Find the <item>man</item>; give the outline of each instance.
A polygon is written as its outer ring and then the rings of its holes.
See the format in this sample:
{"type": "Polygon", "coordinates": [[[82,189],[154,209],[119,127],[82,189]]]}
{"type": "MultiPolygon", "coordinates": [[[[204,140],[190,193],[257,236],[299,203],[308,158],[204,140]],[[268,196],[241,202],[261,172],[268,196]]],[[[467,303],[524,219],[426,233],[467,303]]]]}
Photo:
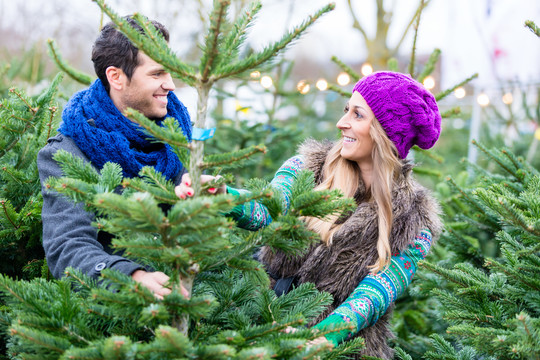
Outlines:
{"type": "MultiPolygon", "coordinates": [[[[38,153],[38,167],[42,186],[43,202],[42,216],[43,226],[43,244],[49,267],[54,277],[60,278],[67,267],[74,267],[95,278],[99,277],[102,270],[106,268],[114,269],[128,275],[148,288],[160,299],[171,292],[165,287],[169,277],[161,272],[151,272],[135,262],[113,253],[111,246],[112,235],[98,230],[91,225],[95,215],[86,211],[81,203],[76,205],[63,196],[43,188],[48,177],[60,177],[64,174],[53,156],[58,150],[63,149],[87,161],[99,171],[106,162],[115,162],[121,166],[125,177],[136,177],[143,166],[152,166],[178,185],[185,170],[178,158],[169,146],[148,141],[148,136],[141,132],[139,127],[121,113],[129,107],[137,110],[149,118],[159,121],[170,115],[177,119],[186,137],[191,140],[191,123],[187,110],[172,92],[176,88],[171,77],[162,66],[140,51],[109,22],[102,30],[93,47],[92,58],[98,79],[87,89],[74,95],[64,109],[58,135],[49,139],[47,145],[38,153]]],[[[169,36],[168,30],[160,23],[153,21],[154,25],[168,42],[169,36]]],[[[141,29],[131,17],[125,17],[126,21],[142,33],[141,29]]]]}

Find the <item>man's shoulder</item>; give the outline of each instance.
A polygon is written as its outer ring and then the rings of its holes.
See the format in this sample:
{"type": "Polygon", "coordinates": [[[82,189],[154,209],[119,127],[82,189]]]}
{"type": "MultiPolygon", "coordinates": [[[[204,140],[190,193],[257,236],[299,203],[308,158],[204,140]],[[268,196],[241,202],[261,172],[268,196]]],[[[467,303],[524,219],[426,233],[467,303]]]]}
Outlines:
{"type": "Polygon", "coordinates": [[[73,139],[63,134],[59,133],[49,138],[46,145],[39,150],[37,158],[38,166],[39,167],[47,166],[45,164],[52,162],[57,163],[53,160],[53,156],[60,150],[64,150],[72,154],[77,157],[81,158],[86,161],[90,162],[90,161],[77,145],[73,139]]]}
{"type": "Polygon", "coordinates": [[[61,134],[63,133],[59,133],[54,136],[50,137],[47,141],[47,143],[44,147],[40,149],[39,154],[46,154],[48,153],[53,154],[62,149],[71,153],[78,156],[85,157],[81,150],[76,144],[73,139],[68,136],[61,134]]]}

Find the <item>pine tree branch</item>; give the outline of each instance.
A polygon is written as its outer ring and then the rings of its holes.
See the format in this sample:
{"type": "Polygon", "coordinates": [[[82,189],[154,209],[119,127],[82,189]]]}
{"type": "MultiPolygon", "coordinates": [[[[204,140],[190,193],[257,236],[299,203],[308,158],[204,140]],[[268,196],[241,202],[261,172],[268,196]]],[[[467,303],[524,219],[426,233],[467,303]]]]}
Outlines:
{"type": "Polygon", "coordinates": [[[409,69],[408,71],[411,76],[413,79],[416,77],[414,69],[415,69],[416,55],[416,45],[418,32],[421,16],[422,11],[424,7],[424,0],[420,0],[420,5],[417,11],[416,18],[416,22],[414,26],[414,33],[412,49],[411,54],[411,59],[409,65],[409,69]]]}
{"type": "Polygon", "coordinates": [[[340,88],[339,87],[332,84],[328,84],[328,89],[333,91],[337,93],[346,98],[350,98],[352,95],[352,93],[350,92],[345,91],[340,88]]]}
{"type": "Polygon", "coordinates": [[[16,88],[13,88],[9,89],[9,92],[15,94],[28,108],[31,112],[35,115],[38,109],[37,108],[33,108],[22,95],[22,94],[15,89],[16,88]]]}
{"type": "Polygon", "coordinates": [[[117,27],[134,45],[148,56],[163,66],[176,77],[180,79],[189,85],[193,85],[197,79],[195,69],[180,60],[164,40],[161,43],[160,37],[151,39],[148,34],[142,34],[130,25],[122,18],[106,5],[104,0],[93,0],[100,8],[111,20],[117,27]],[[160,42],[161,45],[157,50],[154,41],[160,42]]]}
{"type": "MultiPolygon", "coordinates": [[[[13,115],[10,117],[26,122],[25,126],[22,130],[18,131],[11,131],[16,132],[20,135],[14,138],[11,142],[6,145],[4,149],[0,150],[0,158],[9,153],[10,150],[13,149],[22,138],[22,135],[35,126],[32,121],[22,118],[16,117],[13,115]]],[[[31,107],[25,99],[13,88],[8,91],[16,94],[28,107],[33,113],[35,119],[35,114],[37,110],[31,107]]],[[[2,127],[7,128],[3,124],[2,127]]]]}
{"type": "Polygon", "coordinates": [[[248,70],[257,67],[275,57],[293,41],[300,37],[306,29],[321,17],[321,16],[335,8],[335,4],[331,3],[315,13],[314,15],[310,16],[300,25],[282,37],[282,39],[266,48],[261,53],[254,54],[243,60],[240,60],[222,68],[214,76],[214,80],[216,80],[237,75],[243,73],[248,70]]]}
{"type": "Polygon", "coordinates": [[[257,153],[266,153],[266,147],[263,145],[259,145],[257,146],[253,146],[249,148],[243,149],[233,153],[211,155],[206,157],[204,162],[199,165],[200,169],[203,170],[209,168],[217,167],[226,164],[237,163],[248,158],[257,153]]]}
{"type": "MultiPolygon", "coordinates": [[[[191,149],[190,145],[187,141],[184,135],[180,129],[176,119],[174,119],[174,127],[176,131],[167,131],[167,129],[158,125],[153,121],[145,117],[143,114],[136,110],[131,108],[127,108],[124,115],[145,129],[148,134],[165,143],[182,148],[191,149]]],[[[168,120],[174,118],[167,118],[164,122],[168,120]]]]}
{"type": "Polygon", "coordinates": [[[14,326],[8,330],[11,337],[17,336],[27,340],[41,347],[50,351],[53,351],[59,354],[63,354],[66,349],[61,348],[52,344],[56,344],[55,338],[51,335],[45,336],[49,341],[45,341],[43,338],[45,334],[41,332],[40,333],[26,329],[21,326],[14,326]]]}
{"type": "MultiPolygon", "coordinates": [[[[47,132],[46,141],[50,138],[51,134],[53,121],[55,114],[58,109],[58,107],[57,106],[53,106],[49,108],[50,111],[50,115],[49,120],[46,126],[47,128],[47,132]]],[[[46,145],[47,141],[45,144],[42,145],[46,145]]]]}
{"type": "MultiPolygon", "coordinates": [[[[499,151],[508,158],[517,170],[522,169],[522,165],[511,151],[506,148],[503,148],[499,151]]],[[[516,178],[523,180],[523,178],[519,176],[518,175],[516,171],[516,178]]]]}
{"type": "MultiPolygon", "coordinates": [[[[277,323],[273,324],[265,330],[264,331],[259,333],[255,333],[252,335],[248,335],[244,333],[244,337],[247,343],[251,340],[254,340],[258,338],[264,337],[266,335],[274,333],[283,332],[286,328],[290,327],[299,326],[303,325],[304,321],[305,320],[300,318],[300,319],[293,320],[282,324],[277,323]]],[[[252,330],[254,329],[249,329],[252,330]]]]}
{"type": "Polygon", "coordinates": [[[425,7],[427,7],[431,0],[421,0],[420,4],[419,5],[414,14],[410,20],[408,24],[402,32],[402,35],[396,46],[394,48],[391,53],[393,55],[397,54],[398,51],[406,37],[410,28],[413,24],[417,16],[422,12],[425,7]]]}
{"type": "Polygon", "coordinates": [[[469,287],[470,285],[464,278],[463,276],[456,277],[456,270],[449,270],[436,265],[424,260],[418,261],[418,266],[425,268],[436,274],[437,274],[462,287],[465,288],[469,287]]]}
{"type": "Polygon", "coordinates": [[[517,179],[519,179],[516,175],[515,171],[511,170],[508,166],[501,161],[501,159],[496,156],[486,148],[480,143],[475,140],[472,140],[471,143],[480,149],[483,153],[494,161],[498,164],[500,168],[504,169],[507,173],[511,175],[517,179]]]}
{"type": "Polygon", "coordinates": [[[204,48],[203,56],[201,60],[201,64],[202,68],[200,70],[201,73],[200,80],[203,84],[209,82],[209,77],[214,67],[214,62],[218,55],[219,41],[222,30],[221,28],[226,20],[225,19],[230,2],[230,0],[214,0],[215,7],[210,16],[211,25],[209,29],[209,33],[206,37],[206,45],[204,48]]]}
{"type": "Polygon", "coordinates": [[[452,184],[455,189],[460,193],[463,198],[467,200],[469,204],[473,205],[476,209],[484,215],[487,215],[484,209],[478,205],[476,201],[469,196],[462,188],[457,185],[451,177],[447,177],[446,180],[448,183],[452,184]]]}
{"type": "Polygon", "coordinates": [[[516,268],[516,269],[506,266],[499,262],[493,259],[486,259],[485,266],[489,268],[494,269],[501,271],[510,277],[521,283],[526,284],[529,288],[539,291],[540,287],[536,284],[529,282],[526,278],[520,271],[522,269],[516,268]]]}
{"type": "Polygon", "coordinates": [[[453,108],[445,112],[441,113],[441,117],[444,118],[452,118],[461,115],[461,108],[459,107],[453,107],[453,108]]]}
{"type": "Polygon", "coordinates": [[[225,38],[221,47],[225,52],[220,51],[219,58],[228,60],[237,57],[240,46],[244,43],[247,29],[251,26],[254,18],[262,8],[262,5],[260,1],[251,2],[250,8],[233,24],[233,30],[231,30],[229,35],[225,38]]]}
{"type": "Polygon", "coordinates": [[[356,81],[363,77],[358,73],[356,72],[350,67],[344,63],[335,56],[331,56],[331,61],[338,65],[341,69],[347,73],[352,79],[357,79],[354,81],[356,81]]]}
{"type": "Polygon", "coordinates": [[[417,79],[418,82],[423,83],[423,82],[428,75],[429,75],[434,71],[436,63],[438,62],[441,53],[441,49],[435,49],[431,54],[422,71],[418,76],[417,79]]]}
{"type": "Polygon", "coordinates": [[[433,151],[429,151],[421,148],[415,145],[413,147],[414,151],[421,153],[424,155],[441,164],[444,162],[444,158],[433,153],[433,151]]]}
{"type": "Polygon", "coordinates": [[[159,48],[164,45],[167,45],[165,40],[163,39],[161,34],[151,22],[148,18],[138,13],[134,13],[133,18],[137,23],[143,30],[145,34],[147,34],[149,38],[155,46],[159,48]]]}
{"type": "MultiPolygon", "coordinates": [[[[1,205],[3,209],[5,214],[5,218],[9,221],[15,230],[18,230],[20,226],[17,226],[11,218],[7,210],[6,201],[7,200],[1,199],[0,201],[0,205],[1,205]]],[[[9,202],[8,203],[9,205],[9,202]]]]}
{"type": "MultiPolygon", "coordinates": [[[[123,188],[130,188],[135,190],[139,192],[143,192],[147,191],[147,189],[136,185],[131,182],[131,179],[124,179],[122,183],[123,188]]],[[[161,203],[174,204],[177,202],[177,197],[176,199],[168,198],[154,194],[152,194],[153,197],[161,203]]]]}
{"type": "Polygon", "coordinates": [[[85,85],[90,85],[93,81],[93,77],[80,71],[78,71],[72,67],[63,60],[55,43],[53,39],[48,39],[47,43],[49,47],[50,54],[56,64],[59,68],[70,76],[74,80],[85,85]]]}
{"type": "Polygon", "coordinates": [[[526,22],[525,20],[524,26],[528,28],[538,37],[540,37],[540,29],[533,21],[529,20],[527,20],[526,22]]]}
{"type": "Polygon", "coordinates": [[[445,91],[435,95],[436,102],[444,98],[454,91],[456,89],[468,83],[479,76],[477,72],[470,77],[461,82],[449,89],[448,89],[445,91]]]}

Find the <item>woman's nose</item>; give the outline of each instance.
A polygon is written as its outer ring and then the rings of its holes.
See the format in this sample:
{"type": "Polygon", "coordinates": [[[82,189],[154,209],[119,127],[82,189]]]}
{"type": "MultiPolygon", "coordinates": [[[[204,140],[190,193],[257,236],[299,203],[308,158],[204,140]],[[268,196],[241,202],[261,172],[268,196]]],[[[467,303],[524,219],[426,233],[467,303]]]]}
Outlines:
{"type": "Polygon", "coordinates": [[[350,126],[346,118],[346,115],[345,115],[340,118],[341,119],[337,122],[336,127],[339,129],[345,129],[350,127],[350,126]]]}

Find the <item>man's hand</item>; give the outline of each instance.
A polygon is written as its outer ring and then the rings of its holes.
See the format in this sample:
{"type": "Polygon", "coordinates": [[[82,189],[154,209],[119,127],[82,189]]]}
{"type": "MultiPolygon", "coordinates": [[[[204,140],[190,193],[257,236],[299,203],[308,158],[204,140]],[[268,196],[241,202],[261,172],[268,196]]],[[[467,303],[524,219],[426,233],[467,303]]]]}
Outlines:
{"type": "MultiPolygon", "coordinates": [[[[170,277],[162,272],[149,272],[139,269],[132,273],[131,277],[136,281],[140,283],[151,291],[158,299],[162,300],[164,296],[170,294],[171,290],[166,287],[170,277]]],[[[189,294],[185,288],[181,285],[181,292],[184,297],[189,297],[189,294]]]]}
{"type": "MultiPolygon", "coordinates": [[[[194,195],[194,189],[190,186],[192,186],[192,181],[188,173],[187,173],[182,176],[181,184],[175,187],[175,194],[181,199],[185,199],[194,195]]],[[[221,187],[217,188],[209,188],[207,193],[214,194],[224,194],[226,191],[226,186],[222,185],[221,187]]],[[[202,185],[208,182],[222,177],[220,176],[201,175],[200,181],[202,185]]]]}

